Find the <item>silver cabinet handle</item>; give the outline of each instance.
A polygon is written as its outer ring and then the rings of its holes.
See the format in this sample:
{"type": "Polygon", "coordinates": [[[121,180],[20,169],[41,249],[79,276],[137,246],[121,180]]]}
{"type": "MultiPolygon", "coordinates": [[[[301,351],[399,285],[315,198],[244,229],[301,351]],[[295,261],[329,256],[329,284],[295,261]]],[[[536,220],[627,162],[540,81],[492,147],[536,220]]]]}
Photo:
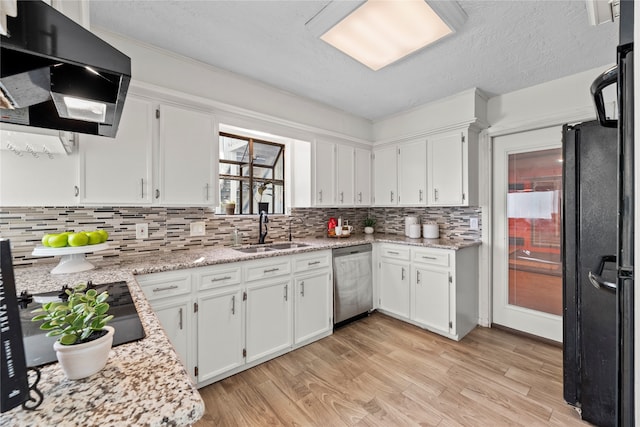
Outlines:
{"type": "Polygon", "coordinates": [[[403,266],[401,272],[402,272],[401,276],[401,280],[404,280],[405,278],[405,269],[403,266]]]}
{"type": "Polygon", "coordinates": [[[302,281],[301,284],[301,296],[304,297],[304,281],[302,281]]]}
{"type": "Polygon", "coordinates": [[[79,188],[78,186],[74,186],[74,197],[77,197],[79,194],[79,188]]]}
{"type": "Polygon", "coordinates": [[[392,191],[390,191],[390,201],[393,202],[394,200],[394,192],[392,191]]]}
{"type": "Polygon", "coordinates": [[[144,178],[141,178],[141,197],[143,200],[144,196],[144,178]]]}
{"type": "Polygon", "coordinates": [[[420,284],[421,281],[420,276],[420,272],[418,269],[416,272],[416,283],[419,284],[420,284]]]}
{"type": "Polygon", "coordinates": [[[182,330],[183,328],[183,310],[181,307],[179,310],[179,329],[182,330]]]}
{"type": "Polygon", "coordinates": [[[228,280],[232,278],[231,276],[224,276],[226,277],[215,278],[211,279],[211,282],[214,282],[228,280]]]}
{"type": "Polygon", "coordinates": [[[206,199],[204,200],[209,200],[209,183],[207,183],[206,186],[206,199]]]}
{"type": "Polygon", "coordinates": [[[232,307],[231,311],[232,315],[235,315],[235,295],[233,295],[232,298],[232,307]]]}
{"type": "Polygon", "coordinates": [[[422,202],[423,200],[423,190],[419,190],[419,201],[422,202]]]}
{"type": "Polygon", "coordinates": [[[321,261],[315,261],[311,262],[308,262],[308,266],[316,265],[321,263],[321,261]]]}
{"type": "Polygon", "coordinates": [[[434,189],[434,200],[436,200],[437,202],[438,198],[438,189],[434,189]]]}
{"type": "Polygon", "coordinates": [[[279,268],[274,268],[270,269],[266,269],[262,272],[267,273],[275,272],[279,270],[279,268]]]}
{"type": "Polygon", "coordinates": [[[154,288],[153,291],[154,292],[159,292],[176,289],[179,287],[176,285],[172,285],[170,286],[158,288],[154,288]]]}
{"type": "Polygon", "coordinates": [[[288,285],[289,284],[285,285],[284,290],[284,300],[287,301],[288,301],[288,285]]]}
{"type": "Polygon", "coordinates": [[[156,189],[155,192],[155,198],[158,199],[159,199],[160,195],[160,193],[159,189],[156,189]]]}
{"type": "Polygon", "coordinates": [[[426,256],[422,256],[423,259],[436,260],[438,259],[436,257],[426,256]]]}
{"type": "Polygon", "coordinates": [[[340,194],[340,202],[343,203],[344,201],[344,192],[341,191],[340,194]]]}
{"type": "Polygon", "coordinates": [[[399,255],[399,252],[393,251],[387,251],[388,254],[399,255]]]}
{"type": "Polygon", "coordinates": [[[319,192],[319,202],[322,202],[323,197],[322,196],[323,191],[321,189],[319,192]]]}
{"type": "Polygon", "coordinates": [[[362,202],[362,192],[359,192],[358,195],[359,202],[362,202]]]}

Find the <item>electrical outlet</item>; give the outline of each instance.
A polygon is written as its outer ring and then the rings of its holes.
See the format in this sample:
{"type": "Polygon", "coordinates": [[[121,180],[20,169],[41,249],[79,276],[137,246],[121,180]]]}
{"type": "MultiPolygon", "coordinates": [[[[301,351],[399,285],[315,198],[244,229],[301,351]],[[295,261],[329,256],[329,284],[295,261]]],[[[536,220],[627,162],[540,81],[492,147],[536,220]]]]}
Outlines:
{"type": "Polygon", "coordinates": [[[479,220],[477,217],[473,217],[471,218],[470,219],[470,225],[469,225],[471,230],[478,230],[479,228],[479,220]]]}
{"type": "Polygon", "coordinates": [[[147,239],[148,237],[148,224],[146,223],[139,223],[137,224],[136,225],[136,239],[147,239]]]}
{"type": "Polygon", "coordinates": [[[197,221],[199,222],[194,222],[190,223],[190,236],[205,236],[206,234],[206,229],[205,222],[203,221],[197,221]]]}

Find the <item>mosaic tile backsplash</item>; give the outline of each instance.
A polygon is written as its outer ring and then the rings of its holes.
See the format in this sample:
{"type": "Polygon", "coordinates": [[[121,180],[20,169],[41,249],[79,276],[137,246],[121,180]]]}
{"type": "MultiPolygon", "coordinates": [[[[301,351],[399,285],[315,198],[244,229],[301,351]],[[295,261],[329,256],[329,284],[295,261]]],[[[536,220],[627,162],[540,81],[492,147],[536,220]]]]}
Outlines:
{"type": "MultiPolygon", "coordinates": [[[[215,215],[209,208],[122,207],[86,208],[80,207],[13,207],[0,209],[0,237],[11,240],[14,265],[24,265],[57,262],[57,257],[35,257],[30,254],[44,234],[104,228],[110,235],[109,249],[87,255],[88,259],[128,256],[143,253],[168,252],[219,245],[233,245],[233,232],[237,228],[241,234],[242,244],[258,243],[258,215],[215,215]],[[204,221],[206,225],[206,236],[190,237],[190,222],[204,221]],[[137,240],[135,236],[136,223],[148,223],[149,239],[137,240]]],[[[481,237],[480,230],[469,230],[469,217],[480,217],[481,209],[477,207],[465,208],[377,208],[293,208],[291,216],[279,215],[270,215],[267,241],[288,240],[290,223],[293,238],[325,236],[327,219],[331,217],[341,217],[353,225],[356,233],[363,233],[363,219],[368,216],[376,218],[375,232],[404,235],[404,217],[409,215],[418,216],[422,222],[437,222],[440,226],[440,236],[476,240],[481,237]]]]}

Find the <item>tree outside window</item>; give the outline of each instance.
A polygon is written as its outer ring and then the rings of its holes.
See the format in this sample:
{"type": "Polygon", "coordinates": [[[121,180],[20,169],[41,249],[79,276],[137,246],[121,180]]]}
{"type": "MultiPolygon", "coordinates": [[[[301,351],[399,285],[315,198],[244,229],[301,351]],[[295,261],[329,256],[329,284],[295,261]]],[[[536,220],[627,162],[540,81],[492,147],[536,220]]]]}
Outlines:
{"type": "Polygon", "coordinates": [[[273,142],[232,134],[220,132],[219,174],[220,182],[220,200],[224,202],[235,202],[235,214],[258,214],[262,209],[269,213],[284,213],[284,149],[284,145],[273,142]]]}

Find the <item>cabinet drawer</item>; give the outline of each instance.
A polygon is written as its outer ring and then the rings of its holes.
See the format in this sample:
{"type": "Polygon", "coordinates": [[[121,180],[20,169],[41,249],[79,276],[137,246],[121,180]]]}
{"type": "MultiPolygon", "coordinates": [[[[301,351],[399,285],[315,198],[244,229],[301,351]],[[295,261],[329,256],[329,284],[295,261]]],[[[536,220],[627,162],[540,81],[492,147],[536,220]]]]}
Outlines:
{"type": "Polygon", "coordinates": [[[180,295],[187,294],[191,291],[191,275],[187,273],[161,273],[155,274],[136,276],[136,279],[140,285],[145,295],[149,301],[169,297],[180,295]]]}
{"type": "Polygon", "coordinates": [[[449,252],[441,250],[431,249],[414,249],[413,261],[415,262],[446,267],[449,267],[450,263],[450,256],[449,252]]]}
{"type": "Polygon", "coordinates": [[[291,264],[288,258],[281,258],[283,259],[274,260],[267,262],[263,262],[249,263],[245,268],[245,280],[246,282],[291,274],[291,264]]]}
{"type": "Polygon", "coordinates": [[[410,260],[410,248],[406,247],[402,247],[383,245],[380,249],[380,256],[387,258],[397,259],[404,260],[410,260]]]}
{"type": "Polygon", "coordinates": [[[303,256],[298,256],[293,259],[293,269],[294,273],[304,272],[306,271],[330,267],[331,263],[331,253],[327,251],[316,253],[310,254],[306,254],[303,256]]]}
{"type": "Polygon", "coordinates": [[[218,266],[214,268],[203,268],[202,271],[198,271],[197,278],[198,290],[203,290],[216,288],[224,286],[240,284],[241,280],[241,269],[240,265],[226,265],[224,266],[218,266]]]}

